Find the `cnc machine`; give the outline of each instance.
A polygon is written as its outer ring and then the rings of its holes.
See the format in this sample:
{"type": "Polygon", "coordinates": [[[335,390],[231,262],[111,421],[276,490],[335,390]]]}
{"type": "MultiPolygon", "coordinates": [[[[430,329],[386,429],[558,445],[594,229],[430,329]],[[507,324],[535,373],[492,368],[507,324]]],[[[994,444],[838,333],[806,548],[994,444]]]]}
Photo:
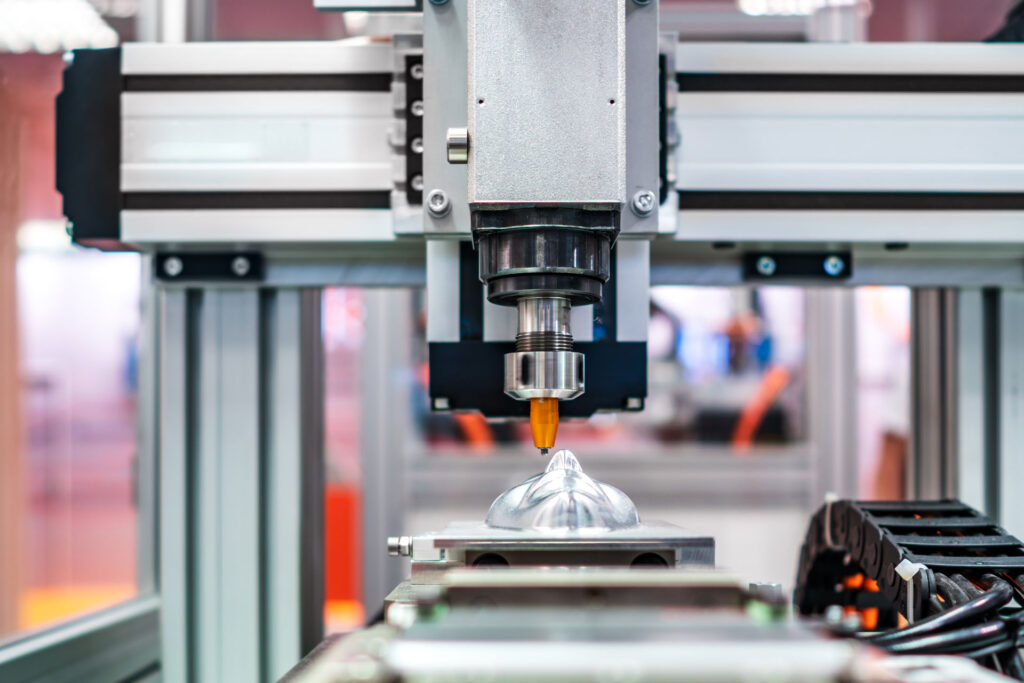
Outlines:
{"type": "MultiPolygon", "coordinates": [[[[299,331],[318,328],[306,290],[337,283],[426,287],[431,409],[530,420],[535,446],[549,456],[536,476],[502,494],[478,518],[431,534],[388,538],[388,552],[411,560],[411,575],[386,599],[381,622],[344,639],[324,641],[286,680],[747,680],[752,674],[783,680],[998,680],[993,670],[1024,676],[1016,652],[1024,585],[1024,546],[1011,533],[1023,520],[1006,494],[985,514],[955,500],[953,479],[914,490],[926,502],[868,503],[829,499],[810,523],[794,600],[773,585],[748,584],[715,569],[714,538],[647,519],[621,490],[586,476],[586,456],[556,438],[559,418],[643,409],[647,384],[646,337],[651,283],[830,285],[893,284],[977,291],[986,324],[982,381],[986,409],[1005,416],[974,443],[945,430],[955,422],[956,384],[940,383],[929,422],[918,405],[917,467],[955,470],[978,445],[990,483],[1013,475],[1011,454],[1019,407],[999,391],[1001,378],[1022,370],[1006,346],[1019,326],[1024,263],[1024,49],[1006,45],[688,44],[660,31],[657,0],[395,0],[389,3],[316,0],[318,9],[421,12],[421,28],[379,38],[317,43],[129,44],[113,50],[75,51],[58,102],[58,185],[78,244],[148,253],[158,317],[159,413],[163,674],[165,681],[275,680],[317,644],[318,502],[315,494],[316,362],[299,331]],[[211,489],[230,497],[231,504],[211,504],[211,489]],[[255,561],[256,579],[232,570],[255,561]],[[202,531],[222,529],[223,546],[202,531]]],[[[942,289],[941,318],[958,294],[942,289]]],[[[920,382],[946,361],[918,368],[920,382]]]]}

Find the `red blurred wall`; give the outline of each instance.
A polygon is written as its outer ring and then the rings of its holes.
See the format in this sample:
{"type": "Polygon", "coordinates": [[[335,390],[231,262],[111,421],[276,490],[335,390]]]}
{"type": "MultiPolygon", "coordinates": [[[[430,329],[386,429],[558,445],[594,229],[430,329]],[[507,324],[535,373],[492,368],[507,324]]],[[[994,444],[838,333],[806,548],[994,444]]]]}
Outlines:
{"type": "Polygon", "coordinates": [[[981,41],[1000,28],[1013,0],[873,0],[873,13],[869,21],[869,40],[874,41],[981,41]]]}

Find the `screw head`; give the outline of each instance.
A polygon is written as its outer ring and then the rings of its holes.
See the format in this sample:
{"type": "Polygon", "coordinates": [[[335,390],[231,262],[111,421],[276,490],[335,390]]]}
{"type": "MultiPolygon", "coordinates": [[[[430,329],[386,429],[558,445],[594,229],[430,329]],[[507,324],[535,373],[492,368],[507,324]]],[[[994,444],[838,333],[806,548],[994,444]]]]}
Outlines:
{"type": "Polygon", "coordinates": [[[837,277],[843,274],[846,268],[845,261],[840,257],[836,255],[832,255],[825,259],[823,267],[826,273],[827,274],[832,277],[837,277]]]}
{"type": "Polygon", "coordinates": [[[634,195],[632,201],[632,208],[634,213],[639,216],[646,216],[651,214],[654,210],[657,204],[657,200],[655,194],[648,190],[641,190],[634,195]]]}
{"type": "Polygon", "coordinates": [[[777,269],[777,265],[775,259],[769,256],[761,256],[756,263],[756,269],[759,274],[765,277],[770,277],[774,275],[777,269]]]}
{"type": "Polygon", "coordinates": [[[171,256],[164,260],[163,265],[163,270],[166,276],[173,278],[177,277],[183,272],[183,262],[178,256],[171,256]]]}
{"type": "Polygon", "coordinates": [[[418,154],[422,154],[424,150],[424,145],[423,140],[420,136],[412,140],[410,144],[410,148],[413,153],[418,154]]]}
{"type": "Polygon", "coordinates": [[[239,277],[244,277],[249,273],[251,266],[249,259],[243,256],[239,256],[232,260],[231,266],[232,272],[239,277]]]}
{"type": "Polygon", "coordinates": [[[429,194],[427,198],[427,207],[429,212],[435,217],[440,218],[445,216],[450,212],[451,206],[450,200],[447,194],[443,190],[437,189],[433,189],[429,194]]]}
{"type": "Polygon", "coordinates": [[[413,65],[410,69],[410,75],[413,79],[418,80],[422,80],[424,75],[424,68],[422,64],[418,63],[413,65]]]}
{"type": "Polygon", "coordinates": [[[416,100],[411,103],[410,108],[411,113],[415,116],[419,117],[423,116],[424,110],[424,106],[422,100],[416,100]]]}
{"type": "Polygon", "coordinates": [[[424,186],[423,179],[422,175],[417,174],[410,179],[410,184],[411,188],[415,191],[422,191],[424,186]]]}

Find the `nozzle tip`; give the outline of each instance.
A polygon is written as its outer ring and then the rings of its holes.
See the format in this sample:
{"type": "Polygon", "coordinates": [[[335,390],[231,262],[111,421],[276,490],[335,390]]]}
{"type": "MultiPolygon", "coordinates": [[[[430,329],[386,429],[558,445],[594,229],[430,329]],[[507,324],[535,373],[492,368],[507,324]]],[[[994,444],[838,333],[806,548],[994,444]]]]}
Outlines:
{"type": "Polygon", "coordinates": [[[548,448],[543,448],[543,447],[539,449],[541,456],[546,456],[550,453],[548,448]]]}

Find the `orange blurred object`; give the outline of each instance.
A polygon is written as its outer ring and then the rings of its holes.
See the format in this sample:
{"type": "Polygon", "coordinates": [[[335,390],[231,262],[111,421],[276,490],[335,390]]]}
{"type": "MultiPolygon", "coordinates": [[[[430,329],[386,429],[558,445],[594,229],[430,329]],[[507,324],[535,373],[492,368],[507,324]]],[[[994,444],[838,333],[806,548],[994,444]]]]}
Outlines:
{"type": "Polygon", "coordinates": [[[361,498],[358,486],[349,484],[332,484],[327,485],[325,495],[325,598],[329,603],[348,602],[358,602],[361,598],[361,553],[360,520],[361,498]]]}
{"type": "Polygon", "coordinates": [[[558,429],[559,419],[559,412],[558,399],[550,398],[536,398],[531,400],[530,423],[535,447],[542,449],[551,449],[554,445],[558,429]]]}
{"type": "Polygon", "coordinates": [[[495,441],[493,431],[486,419],[481,413],[455,413],[453,417],[466,441],[478,452],[486,453],[493,449],[495,441]]]}
{"type": "Polygon", "coordinates": [[[731,444],[734,450],[740,453],[746,453],[751,449],[758,430],[765,415],[789,383],[792,376],[787,368],[776,365],[768,369],[762,379],[757,391],[745,407],[738,421],[732,436],[731,444]]]}

